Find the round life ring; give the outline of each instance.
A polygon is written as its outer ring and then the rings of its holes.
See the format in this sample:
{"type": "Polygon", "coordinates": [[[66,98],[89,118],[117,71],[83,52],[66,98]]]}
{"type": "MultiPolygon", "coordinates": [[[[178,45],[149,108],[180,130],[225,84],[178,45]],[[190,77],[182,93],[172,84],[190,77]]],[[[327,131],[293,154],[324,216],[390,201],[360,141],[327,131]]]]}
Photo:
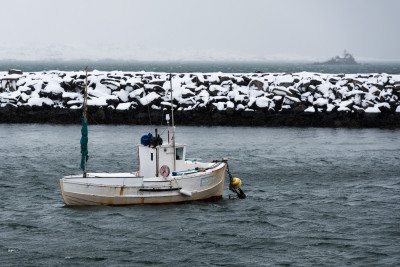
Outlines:
{"type": "Polygon", "coordinates": [[[160,169],[160,173],[164,178],[169,176],[170,172],[170,170],[168,166],[167,165],[163,165],[160,169]]]}

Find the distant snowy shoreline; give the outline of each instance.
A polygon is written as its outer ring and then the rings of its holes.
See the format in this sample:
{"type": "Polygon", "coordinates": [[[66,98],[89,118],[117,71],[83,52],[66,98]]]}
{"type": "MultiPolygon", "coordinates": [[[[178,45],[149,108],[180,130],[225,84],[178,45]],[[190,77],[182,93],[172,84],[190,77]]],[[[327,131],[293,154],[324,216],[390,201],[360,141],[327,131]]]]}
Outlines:
{"type": "MultiPolygon", "coordinates": [[[[233,73],[173,73],[173,95],[178,117],[183,124],[204,125],[245,125],[330,126],[359,126],[374,127],[374,119],[378,127],[399,127],[400,107],[400,75],[376,74],[326,74],[306,72],[294,73],[233,73]],[[294,115],[302,121],[293,121],[294,115]],[[346,124],[349,119],[354,122],[346,124]]],[[[55,71],[24,73],[17,71],[0,72],[0,122],[42,122],[71,123],[80,116],[83,99],[83,91],[85,84],[85,75],[83,71],[77,72],[55,71]]],[[[93,71],[88,73],[88,106],[95,123],[146,123],[145,120],[161,121],[161,115],[170,108],[169,82],[167,73],[149,72],[93,71]]]]}

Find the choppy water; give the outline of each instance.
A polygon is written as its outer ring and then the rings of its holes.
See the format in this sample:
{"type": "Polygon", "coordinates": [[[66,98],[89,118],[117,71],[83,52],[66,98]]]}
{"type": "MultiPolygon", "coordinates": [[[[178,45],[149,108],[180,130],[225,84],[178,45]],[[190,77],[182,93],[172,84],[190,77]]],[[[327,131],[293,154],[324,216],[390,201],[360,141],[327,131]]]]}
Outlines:
{"type": "Polygon", "coordinates": [[[129,61],[0,61],[0,71],[7,71],[11,69],[19,69],[27,72],[38,71],[55,70],[70,71],[83,70],[87,64],[89,70],[114,71],[114,70],[125,71],[173,72],[217,72],[219,71],[227,73],[249,73],[257,71],[274,73],[279,72],[300,72],[305,71],[323,73],[377,73],[400,74],[400,62],[386,63],[365,63],[357,65],[316,65],[305,63],[284,62],[280,63],[276,62],[151,62],[129,61]]]}
{"type": "MultiPolygon", "coordinates": [[[[400,153],[400,130],[357,129],[186,127],[177,127],[177,141],[189,144],[188,157],[199,157],[209,160],[229,157],[231,171],[243,180],[248,199],[230,199],[226,184],[223,200],[215,203],[198,202],[157,206],[95,207],[65,208],[59,189],[59,177],[79,172],[80,155],[79,150],[80,126],[24,125],[0,124],[0,266],[55,266],[62,265],[135,266],[148,265],[171,266],[360,266],[394,266],[400,263],[400,153]]],[[[89,171],[137,171],[136,145],[141,135],[148,132],[149,126],[89,126],[89,171]]]]}

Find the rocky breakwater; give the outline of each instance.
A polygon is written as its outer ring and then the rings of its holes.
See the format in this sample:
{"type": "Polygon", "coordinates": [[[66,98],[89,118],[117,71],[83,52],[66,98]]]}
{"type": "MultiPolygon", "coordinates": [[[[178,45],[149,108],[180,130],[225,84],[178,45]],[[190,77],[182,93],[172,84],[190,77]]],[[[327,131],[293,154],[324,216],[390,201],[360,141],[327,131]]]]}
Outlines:
{"type": "MultiPolygon", "coordinates": [[[[326,74],[303,72],[299,73],[247,73],[243,74],[211,73],[172,73],[173,95],[176,123],[190,125],[273,126],[357,127],[400,127],[400,75],[378,74],[326,74]]],[[[15,72],[0,72],[0,122],[5,123],[33,122],[38,123],[79,123],[82,112],[83,92],[85,85],[85,72],[52,71],[27,73],[15,72]]],[[[88,111],[89,123],[141,124],[159,124],[170,107],[170,89],[169,74],[148,72],[127,72],[115,71],[109,72],[93,71],[88,74],[88,111]]]]}

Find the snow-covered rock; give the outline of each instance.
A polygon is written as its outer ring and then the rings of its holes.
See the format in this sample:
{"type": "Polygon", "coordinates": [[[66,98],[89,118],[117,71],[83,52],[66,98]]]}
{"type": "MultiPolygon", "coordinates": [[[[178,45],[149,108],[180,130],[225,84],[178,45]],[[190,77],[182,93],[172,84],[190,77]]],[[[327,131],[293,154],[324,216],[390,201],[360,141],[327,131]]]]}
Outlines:
{"type": "MultiPolygon", "coordinates": [[[[278,113],[282,111],[305,112],[358,112],[363,111],[367,113],[392,112],[400,112],[400,75],[380,74],[327,74],[304,72],[288,74],[284,73],[222,73],[175,73],[172,80],[174,105],[183,110],[209,110],[247,112],[262,110],[278,113]]],[[[159,110],[170,106],[170,85],[168,73],[145,72],[123,72],[119,71],[103,72],[98,70],[88,73],[88,106],[100,106],[121,111],[145,106],[154,110],[159,110]]],[[[0,77],[3,81],[0,85],[0,102],[12,104],[16,106],[54,107],[69,109],[81,108],[83,101],[83,93],[85,86],[85,72],[50,71],[29,73],[9,74],[5,72],[0,72],[0,77]],[[6,78],[17,79],[11,88],[4,82],[6,78]]]]}

